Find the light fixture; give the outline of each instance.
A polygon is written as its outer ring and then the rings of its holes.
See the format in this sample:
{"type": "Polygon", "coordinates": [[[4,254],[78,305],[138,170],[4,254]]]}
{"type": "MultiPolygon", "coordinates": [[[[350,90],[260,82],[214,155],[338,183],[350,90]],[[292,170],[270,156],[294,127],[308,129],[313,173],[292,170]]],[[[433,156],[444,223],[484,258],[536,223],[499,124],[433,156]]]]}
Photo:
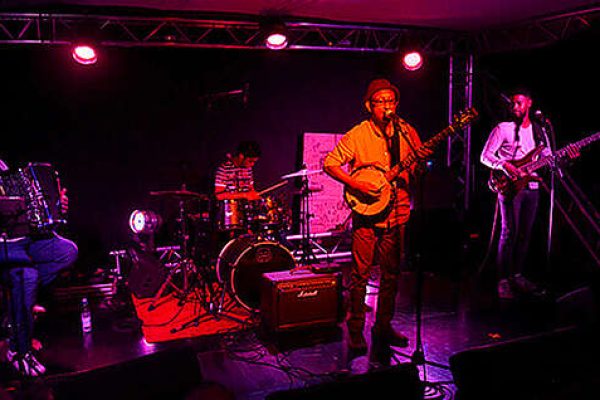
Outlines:
{"type": "Polygon", "coordinates": [[[161,223],[161,219],[159,215],[152,211],[144,210],[134,210],[131,214],[129,218],[129,226],[131,230],[135,234],[149,234],[153,233],[157,230],[161,223]]]}
{"type": "Polygon", "coordinates": [[[421,68],[423,64],[423,58],[420,52],[416,51],[410,51],[403,54],[402,59],[402,63],[405,69],[409,71],[415,71],[421,68]]]}
{"type": "Polygon", "coordinates": [[[77,43],[72,46],[71,51],[73,59],[78,63],[82,65],[91,65],[96,63],[98,59],[98,55],[96,49],[92,45],[85,43],[77,43]]]}
{"type": "Polygon", "coordinates": [[[285,25],[282,21],[277,20],[273,21],[266,21],[261,24],[261,29],[264,34],[266,47],[272,50],[278,50],[286,48],[288,46],[288,42],[287,29],[285,25]]]}

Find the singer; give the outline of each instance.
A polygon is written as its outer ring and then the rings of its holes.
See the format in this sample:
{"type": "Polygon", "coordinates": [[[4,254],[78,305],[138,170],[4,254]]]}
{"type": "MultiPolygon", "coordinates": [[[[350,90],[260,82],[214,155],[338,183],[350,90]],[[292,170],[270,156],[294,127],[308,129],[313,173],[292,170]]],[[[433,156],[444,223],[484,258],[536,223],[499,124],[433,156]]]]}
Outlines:
{"type": "MultiPolygon", "coordinates": [[[[364,303],[367,281],[377,255],[381,272],[375,321],[371,331],[371,360],[385,364],[389,363],[390,346],[408,346],[408,338],[394,329],[392,325],[399,274],[405,258],[404,249],[405,228],[410,215],[410,197],[409,184],[412,171],[403,171],[393,183],[395,193],[394,202],[389,213],[374,220],[352,212],[352,263],[349,299],[350,307],[347,321],[348,347],[356,355],[366,353],[367,345],[363,332],[365,323],[365,308],[364,303]]],[[[324,170],[333,178],[348,186],[369,196],[377,196],[380,190],[375,184],[355,179],[342,168],[347,164],[354,170],[371,164],[386,171],[420,147],[421,142],[415,129],[395,114],[400,93],[397,87],[385,79],[374,79],[368,87],[362,102],[371,116],[347,132],[332,151],[324,158],[324,170]]],[[[432,152],[423,149],[425,153],[419,155],[424,158],[432,152]]]]}

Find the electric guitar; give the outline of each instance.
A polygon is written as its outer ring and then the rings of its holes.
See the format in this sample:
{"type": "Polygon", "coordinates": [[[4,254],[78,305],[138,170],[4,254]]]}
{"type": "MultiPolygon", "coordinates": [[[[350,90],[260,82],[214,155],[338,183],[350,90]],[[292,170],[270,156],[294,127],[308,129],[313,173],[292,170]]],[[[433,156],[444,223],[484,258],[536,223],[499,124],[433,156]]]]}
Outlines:
{"type": "MultiPolygon", "coordinates": [[[[371,196],[352,189],[346,186],[344,192],[345,201],[352,211],[364,216],[372,217],[388,211],[390,204],[392,203],[393,193],[391,182],[395,180],[401,172],[408,168],[417,161],[423,161],[415,153],[411,153],[404,159],[387,171],[381,168],[371,165],[358,168],[351,173],[352,177],[360,181],[367,181],[375,184],[380,190],[378,196],[371,196]]],[[[433,149],[443,141],[474,120],[478,114],[474,108],[468,108],[453,116],[453,123],[422,144],[420,148],[424,148],[433,149]]]]}
{"type": "MultiPolygon", "coordinates": [[[[553,154],[537,159],[537,158],[545,146],[538,146],[520,159],[508,161],[514,166],[520,169],[525,175],[521,177],[515,176],[514,177],[508,176],[503,170],[491,170],[488,186],[494,192],[509,197],[513,197],[531,181],[540,181],[539,177],[532,175],[537,170],[551,164],[558,158],[559,159],[567,155],[566,146],[557,151],[553,154]]],[[[578,141],[573,144],[578,150],[600,139],[600,132],[596,133],[578,141]]]]}

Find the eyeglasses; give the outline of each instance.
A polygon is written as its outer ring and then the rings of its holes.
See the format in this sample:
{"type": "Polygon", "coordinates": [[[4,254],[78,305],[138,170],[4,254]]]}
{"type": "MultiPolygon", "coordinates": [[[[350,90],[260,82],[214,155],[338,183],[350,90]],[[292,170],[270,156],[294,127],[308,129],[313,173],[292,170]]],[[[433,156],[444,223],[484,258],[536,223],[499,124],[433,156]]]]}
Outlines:
{"type": "Polygon", "coordinates": [[[388,106],[393,106],[397,104],[397,100],[395,99],[375,99],[371,100],[371,102],[374,106],[378,106],[378,107],[383,105],[388,106]]]}

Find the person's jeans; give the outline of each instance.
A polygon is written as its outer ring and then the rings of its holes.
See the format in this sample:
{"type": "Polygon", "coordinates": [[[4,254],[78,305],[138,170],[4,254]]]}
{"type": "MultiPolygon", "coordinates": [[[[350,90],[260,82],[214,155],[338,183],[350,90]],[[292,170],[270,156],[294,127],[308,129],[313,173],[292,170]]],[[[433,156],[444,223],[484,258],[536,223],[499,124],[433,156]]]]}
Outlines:
{"type": "Polygon", "coordinates": [[[498,247],[498,255],[497,262],[499,271],[499,278],[504,279],[522,273],[529,246],[532,227],[536,216],[539,194],[537,190],[523,189],[513,198],[507,198],[501,195],[499,196],[501,217],[502,222],[498,247]]]}
{"type": "Polygon", "coordinates": [[[24,355],[30,348],[33,329],[33,319],[32,310],[36,300],[39,285],[47,285],[58,275],[60,271],[72,265],[76,260],[78,251],[75,243],[56,234],[47,237],[39,238],[27,237],[17,241],[0,241],[0,266],[3,270],[4,277],[10,288],[10,314],[12,327],[11,350],[24,355]]]}
{"type": "Polygon", "coordinates": [[[399,275],[404,256],[404,243],[405,225],[399,225],[389,229],[379,229],[368,226],[354,226],[352,248],[353,261],[351,273],[350,302],[350,313],[348,321],[348,328],[351,334],[361,333],[365,322],[365,310],[363,305],[366,292],[366,287],[370,274],[372,265],[378,259],[381,275],[378,294],[376,318],[376,324],[384,329],[389,328],[393,315],[399,275]]]}

